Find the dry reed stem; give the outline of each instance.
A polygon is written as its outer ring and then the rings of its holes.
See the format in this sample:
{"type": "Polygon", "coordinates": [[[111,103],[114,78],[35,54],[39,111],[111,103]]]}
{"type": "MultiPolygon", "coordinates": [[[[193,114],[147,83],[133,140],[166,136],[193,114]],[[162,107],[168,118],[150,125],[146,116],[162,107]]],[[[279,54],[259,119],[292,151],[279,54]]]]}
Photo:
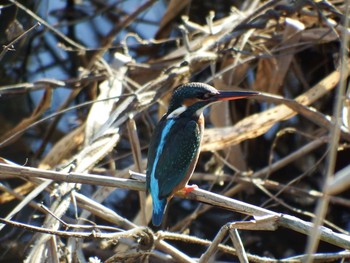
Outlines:
{"type": "MultiPolygon", "coordinates": [[[[277,224],[279,225],[307,235],[312,228],[312,224],[299,219],[296,217],[278,213],[223,196],[200,189],[196,189],[184,197],[189,199],[198,201],[232,211],[256,217],[271,215],[272,216],[278,216],[277,224]]],[[[68,173],[49,171],[28,167],[22,167],[4,164],[0,164],[0,174],[12,174],[24,178],[36,177],[50,179],[56,181],[61,181],[73,183],[82,183],[107,186],[139,191],[145,191],[145,183],[133,180],[127,179],[112,178],[107,176],[90,175],[74,173],[68,173]]],[[[320,231],[322,240],[346,249],[350,249],[350,238],[345,235],[335,233],[329,229],[321,228],[320,231]]]]}

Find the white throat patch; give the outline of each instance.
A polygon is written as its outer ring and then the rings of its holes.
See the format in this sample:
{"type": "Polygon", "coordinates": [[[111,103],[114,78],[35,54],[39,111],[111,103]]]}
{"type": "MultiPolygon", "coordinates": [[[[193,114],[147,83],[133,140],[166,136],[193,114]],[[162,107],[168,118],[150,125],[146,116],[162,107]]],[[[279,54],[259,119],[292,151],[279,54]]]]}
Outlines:
{"type": "Polygon", "coordinates": [[[184,106],[184,105],[180,107],[175,110],[168,115],[167,119],[175,118],[179,116],[181,114],[187,110],[187,106],[184,106]]]}

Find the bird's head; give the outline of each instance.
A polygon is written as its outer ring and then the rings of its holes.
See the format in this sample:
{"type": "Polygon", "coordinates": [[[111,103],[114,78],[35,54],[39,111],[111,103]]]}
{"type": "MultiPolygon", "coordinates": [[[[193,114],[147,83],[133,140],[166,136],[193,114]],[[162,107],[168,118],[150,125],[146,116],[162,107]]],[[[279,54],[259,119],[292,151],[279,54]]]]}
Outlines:
{"type": "Polygon", "coordinates": [[[193,115],[195,114],[199,116],[203,111],[206,107],[215,102],[229,100],[235,100],[245,98],[259,94],[258,92],[242,91],[220,91],[211,86],[207,84],[194,82],[190,83],[184,84],[176,88],[172,96],[167,114],[169,119],[184,114],[193,115]]]}

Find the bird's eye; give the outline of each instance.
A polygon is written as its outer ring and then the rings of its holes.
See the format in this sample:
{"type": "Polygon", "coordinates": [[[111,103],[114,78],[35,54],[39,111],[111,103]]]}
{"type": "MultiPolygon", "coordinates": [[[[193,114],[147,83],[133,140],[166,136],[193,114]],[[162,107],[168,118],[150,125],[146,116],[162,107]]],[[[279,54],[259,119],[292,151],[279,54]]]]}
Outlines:
{"type": "Polygon", "coordinates": [[[198,98],[202,100],[207,100],[211,98],[211,96],[212,98],[214,94],[210,93],[207,93],[203,94],[198,98]]]}

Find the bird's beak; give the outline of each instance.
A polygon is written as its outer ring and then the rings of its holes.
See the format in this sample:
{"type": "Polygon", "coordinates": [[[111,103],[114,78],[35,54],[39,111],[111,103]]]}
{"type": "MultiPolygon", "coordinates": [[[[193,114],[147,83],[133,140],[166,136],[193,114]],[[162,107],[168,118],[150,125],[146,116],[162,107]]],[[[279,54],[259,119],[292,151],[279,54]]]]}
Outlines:
{"type": "Polygon", "coordinates": [[[245,98],[252,96],[255,96],[261,93],[257,92],[249,91],[219,91],[219,95],[218,93],[217,95],[212,97],[213,101],[220,101],[235,100],[245,98]]]}

